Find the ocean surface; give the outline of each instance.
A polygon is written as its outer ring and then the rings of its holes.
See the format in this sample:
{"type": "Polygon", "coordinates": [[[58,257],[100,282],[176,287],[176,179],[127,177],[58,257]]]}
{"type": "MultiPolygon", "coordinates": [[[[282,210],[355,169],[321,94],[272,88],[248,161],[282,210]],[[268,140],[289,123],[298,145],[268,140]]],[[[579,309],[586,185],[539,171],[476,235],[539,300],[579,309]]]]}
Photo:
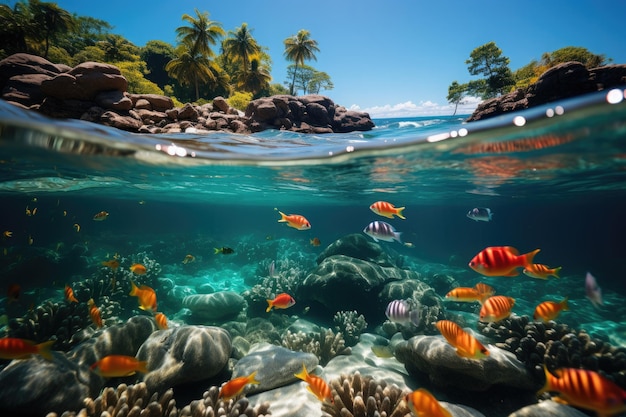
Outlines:
{"type": "MultiPolygon", "coordinates": [[[[118,259],[124,269],[147,258],[160,265],[157,279],[166,278],[193,293],[206,284],[214,291],[228,290],[242,293],[251,288],[271,263],[299,262],[304,271],[315,268],[315,258],[330,244],[350,234],[361,234],[370,221],[388,221],[401,235],[402,242],[379,242],[384,250],[405,257],[408,265],[442,265],[459,271],[459,282],[482,279],[503,294],[510,293],[518,299],[516,314],[532,316],[532,307],[543,300],[570,297],[570,311],[561,313],[557,321],[588,332],[616,346],[626,346],[626,317],[617,308],[626,300],[626,93],[619,89],[563,101],[478,122],[463,123],[467,115],[376,119],[373,131],[344,134],[308,135],[270,130],[247,136],[222,133],[157,135],[133,134],[86,122],[51,120],[0,101],[0,232],[11,232],[0,237],[0,313],[12,321],[47,301],[63,302],[63,287],[103,274],[103,260],[118,259]],[[483,278],[466,265],[476,254],[488,246],[513,246],[522,253],[542,249],[534,261],[561,268],[560,279],[539,280],[522,275],[511,278],[483,278]],[[585,296],[584,281],[587,271],[593,274],[602,290],[606,304],[596,309],[585,296]],[[404,208],[406,220],[381,218],[368,207],[379,199],[404,208]],[[305,216],[312,228],[299,231],[279,222],[279,211],[305,216]],[[490,222],[474,221],[465,215],[475,207],[489,208],[494,214],[490,222]],[[95,214],[107,211],[107,220],[94,221],[95,214]],[[215,248],[233,248],[233,254],[215,253],[215,248]],[[4,291],[17,283],[18,294],[4,291]],[[193,262],[182,263],[187,255],[193,255],[193,262]]],[[[180,305],[161,302],[159,308],[175,323],[186,324],[180,305]]],[[[367,317],[370,332],[387,317],[367,317]]],[[[119,312],[121,319],[146,312],[119,312]]],[[[325,320],[311,311],[311,320],[325,320]]]]}

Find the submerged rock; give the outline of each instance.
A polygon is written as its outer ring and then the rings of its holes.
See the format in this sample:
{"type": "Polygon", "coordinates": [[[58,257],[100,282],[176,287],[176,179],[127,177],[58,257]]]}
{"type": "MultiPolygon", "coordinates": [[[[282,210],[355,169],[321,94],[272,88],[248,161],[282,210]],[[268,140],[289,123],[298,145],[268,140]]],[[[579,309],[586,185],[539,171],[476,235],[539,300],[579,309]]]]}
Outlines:
{"type": "Polygon", "coordinates": [[[139,360],[147,361],[147,367],[150,371],[143,379],[150,391],[162,392],[171,387],[184,383],[207,379],[219,373],[228,363],[232,347],[229,333],[225,330],[218,327],[204,326],[182,326],[153,333],[140,348],[136,355],[139,360]]]}
{"type": "Polygon", "coordinates": [[[537,404],[530,405],[520,409],[517,411],[509,415],[509,417],[585,417],[588,415],[568,405],[560,404],[554,401],[542,401],[537,404]]]}
{"type": "Polygon", "coordinates": [[[373,242],[362,234],[358,233],[350,234],[338,239],[326,247],[317,258],[317,263],[320,264],[325,259],[334,255],[343,255],[377,264],[381,266],[398,266],[383,249],[380,244],[373,242]]]}
{"type": "Polygon", "coordinates": [[[227,318],[231,318],[242,311],[246,304],[245,299],[236,292],[228,291],[220,291],[220,292],[208,294],[196,294],[187,296],[183,299],[182,306],[189,309],[198,319],[214,320],[227,318]]]}

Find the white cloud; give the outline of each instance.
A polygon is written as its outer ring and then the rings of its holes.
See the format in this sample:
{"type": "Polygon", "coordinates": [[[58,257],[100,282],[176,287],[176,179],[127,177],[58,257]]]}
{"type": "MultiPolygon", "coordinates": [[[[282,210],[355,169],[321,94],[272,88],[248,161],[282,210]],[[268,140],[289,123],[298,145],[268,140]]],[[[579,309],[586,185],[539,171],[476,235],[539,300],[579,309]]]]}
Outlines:
{"type": "MultiPolygon", "coordinates": [[[[393,118],[404,117],[427,116],[434,116],[451,115],[454,111],[454,104],[449,104],[439,105],[438,103],[428,100],[426,101],[421,101],[417,104],[410,101],[393,105],[388,104],[381,106],[375,106],[366,108],[362,108],[354,103],[350,108],[350,110],[367,112],[373,118],[393,118]]],[[[466,97],[462,104],[458,105],[457,114],[471,114],[482,100],[477,97],[466,97]]]]}

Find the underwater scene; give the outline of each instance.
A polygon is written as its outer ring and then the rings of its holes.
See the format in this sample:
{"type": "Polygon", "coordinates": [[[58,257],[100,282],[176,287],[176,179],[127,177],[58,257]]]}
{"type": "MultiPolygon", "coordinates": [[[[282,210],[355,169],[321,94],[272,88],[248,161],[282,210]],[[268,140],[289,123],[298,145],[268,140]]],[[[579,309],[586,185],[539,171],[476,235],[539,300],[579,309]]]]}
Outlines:
{"type": "Polygon", "coordinates": [[[467,124],[464,116],[437,116],[374,120],[376,127],[368,132],[315,135],[274,130],[248,135],[220,133],[133,134],[86,122],[55,120],[0,102],[0,251],[0,409],[4,415],[43,416],[542,416],[626,415],[626,92],[619,88],[467,124]]]}

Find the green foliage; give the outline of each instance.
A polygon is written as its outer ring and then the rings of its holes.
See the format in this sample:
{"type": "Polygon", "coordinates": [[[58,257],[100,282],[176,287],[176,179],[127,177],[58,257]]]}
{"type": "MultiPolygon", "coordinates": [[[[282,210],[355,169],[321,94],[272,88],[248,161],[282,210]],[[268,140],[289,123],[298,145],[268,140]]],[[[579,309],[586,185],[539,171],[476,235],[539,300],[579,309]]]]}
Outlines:
{"type": "Polygon", "coordinates": [[[293,61],[295,64],[292,81],[290,87],[290,94],[295,94],[295,85],[298,65],[304,65],[304,61],[311,60],[316,60],[315,52],[320,52],[316,41],[310,38],[310,31],[302,29],[296,34],[284,40],[285,51],[284,52],[284,57],[289,61],[293,61]]]}
{"type": "Polygon", "coordinates": [[[453,117],[455,115],[459,104],[461,104],[463,100],[466,96],[468,91],[469,86],[467,83],[463,84],[459,84],[457,81],[453,81],[451,85],[449,86],[448,90],[447,101],[452,104],[455,104],[455,108],[453,113],[453,117]]]}
{"type": "Polygon", "coordinates": [[[227,38],[222,43],[223,54],[228,58],[239,62],[242,66],[242,73],[247,73],[251,56],[260,52],[260,48],[257,42],[252,36],[252,30],[248,28],[247,23],[244,23],[234,31],[230,31],[227,38]]]}
{"type": "Polygon", "coordinates": [[[105,62],[105,54],[104,50],[97,46],[88,46],[76,54],[72,57],[73,65],[76,65],[85,62],[93,61],[96,62],[105,62]]]}
{"type": "Polygon", "coordinates": [[[543,53],[540,64],[548,68],[552,67],[558,64],[573,61],[580,62],[588,68],[593,68],[607,64],[607,59],[605,55],[597,55],[592,53],[585,48],[569,46],[554,51],[550,53],[543,53]]]}
{"type": "Polygon", "coordinates": [[[48,60],[54,63],[60,64],[64,64],[69,66],[73,66],[73,59],[71,55],[64,49],[60,47],[52,45],[54,46],[50,46],[48,54],[48,60]]]}
{"type": "Polygon", "coordinates": [[[75,25],[74,30],[70,31],[55,39],[55,44],[65,49],[72,56],[78,53],[85,48],[89,46],[94,46],[98,42],[103,41],[113,28],[108,22],[91,17],[79,16],[75,17],[75,25]]]}
{"type": "Polygon", "coordinates": [[[273,83],[269,85],[269,90],[268,94],[269,96],[274,95],[284,95],[289,94],[289,89],[283,85],[279,83],[273,83]]]}
{"type": "Polygon", "coordinates": [[[218,41],[225,33],[220,23],[210,20],[209,13],[205,11],[201,13],[198,9],[195,8],[196,18],[184,13],[182,17],[183,21],[189,23],[189,26],[181,26],[176,29],[177,37],[180,43],[188,45],[193,55],[198,55],[208,57],[214,56],[214,53],[210,45],[216,45],[218,41]]]}
{"type": "Polygon", "coordinates": [[[324,72],[318,71],[313,67],[303,64],[298,70],[297,65],[288,65],[287,72],[287,77],[296,80],[293,88],[293,92],[302,91],[303,94],[319,94],[320,89],[328,90],[332,89],[334,86],[328,74],[324,72]]]}
{"type": "Polygon", "coordinates": [[[128,81],[128,92],[136,94],[157,94],[162,95],[164,94],[163,90],[154,83],[146,79],[144,75],[146,71],[145,63],[142,61],[123,61],[114,63],[120,70],[122,74],[128,81]]]}
{"type": "Polygon", "coordinates": [[[252,93],[248,92],[240,91],[236,91],[226,100],[230,106],[242,111],[244,111],[252,99],[253,97],[252,93]]]}
{"type": "Polygon", "coordinates": [[[140,61],[140,49],[132,43],[120,35],[112,34],[108,34],[103,41],[99,42],[95,45],[104,51],[104,57],[106,62],[111,63],[126,61],[140,61]]]}
{"type": "Polygon", "coordinates": [[[145,77],[162,88],[173,81],[165,69],[166,64],[176,57],[174,47],[168,43],[157,40],[151,40],[146,43],[145,47],[141,48],[140,57],[146,64],[148,72],[145,77]]]}
{"type": "Polygon", "coordinates": [[[490,42],[473,50],[470,55],[470,59],[466,60],[466,64],[471,75],[484,75],[484,83],[479,90],[477,85],[474,86],[476,93],[483,98],[491,98],[499,95],[508,92],[515,83],[512,73],[508,66],[509,62],[509,58],[502,56],[502,52],[494,42],[490,42]]]}
{"type": "Polygon", "coordinates": [[[32,24],[38,29],[34,32],[37,38],[43,42],[43,56],[47,59],[50,46],[50,41],[57,38],[63,34],[73,31],[76,26],[76,23],[72,15],[67,11],[59,7],[56,3],[42,2],[38,0],[30,0],[29,5],[32,15],[32,24]]]}

